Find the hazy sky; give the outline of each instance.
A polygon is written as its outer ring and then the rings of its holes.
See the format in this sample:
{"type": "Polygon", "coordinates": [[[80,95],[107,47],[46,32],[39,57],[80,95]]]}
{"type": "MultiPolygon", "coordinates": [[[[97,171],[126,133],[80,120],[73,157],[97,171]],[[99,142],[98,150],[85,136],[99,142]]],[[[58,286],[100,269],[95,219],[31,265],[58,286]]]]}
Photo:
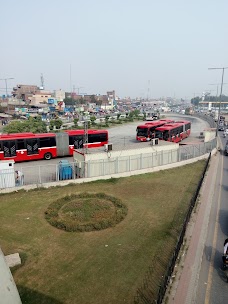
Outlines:
{"type": "MultiPolygon", "coordinates": [[[[60,89],[70,91],[71,87],[80,88],[80,93],[95,94],[105,94],[107,90],[116,90],[117,96],[145,97],[159,97],[166,96],[188,98],[198,95],[207,90],[216,90],[211,95],[216,95],[217,87],[209,84],[221,83],[222,71],[209,71],[208,67],[228,67],[228,0],[92,0],[42,0],[38,1],[20,0],[2,0],[0,4],[1,13],[0,22],[1,37],[0,58],[0,78],[12,77],[15,79],[6,81],[10,89],[17,84],[31,84],[40,85],[40,77],[42,72],[45,83],[45,89],[49,90],[60,89]]],[[[0,94],[4,94],[5,82],[0,80],[0,94]]],[[[225,72],[224,82],[228,82],[228,68],[225,72]]],[[[224,93],[228,95],[228,85],[224,85],[224,93]]]]}

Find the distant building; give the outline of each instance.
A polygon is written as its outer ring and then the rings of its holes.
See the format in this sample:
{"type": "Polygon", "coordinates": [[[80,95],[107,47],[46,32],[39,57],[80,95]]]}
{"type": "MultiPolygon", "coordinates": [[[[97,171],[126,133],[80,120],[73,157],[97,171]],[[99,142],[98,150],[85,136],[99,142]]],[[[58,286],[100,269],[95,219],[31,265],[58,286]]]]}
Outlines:
{"type": "Polygon", "coordinates": [[[100,108],[104,110],[113,110],[115,103],[115,92],[114,90],[112,91],[108,91],[106,95],[102,95],[98,94],[97,95],[93,94],[81,94],[79,95],[75,93],[66,92],[65,97],[66,95],[66,100],[71,98],[76,101],[81,102],[86,105],[90,108],[100,108]]]}
{"type": "Polygon", "coordinates": [[[32,96],[28,98],[28,99],[30,103],[30,105],[39,106],[37,105],[44,104],[48,104],[48,98],[49,100],[52,96],[52,95],[49,91],[41,90],[37,90],[32,96]]]}
{"type": "Polygon", "coordinates": [[[62,91],[61,89],[59,90],[55,90],[54,93],[54,98],[58,99],[56,100],[59,101],[63,101],[65,98],[65,91],[62,91]]]}
{"type": "Polygon", "coordinates": [[[38,90],[39,90],[39,87],[34,85],[22,85],[20,84],[16,86],[18,87],[14,87],[12,92],[12,96],[18,99],[20,99],[24,101],[28,101],[31,96],[38,90]]]}
{"type": "Polygon", "coordinates": [[[113,99],[115,99],[115,90],[111,91],[107,91],[107,94],[108,98],[113,99]]]}

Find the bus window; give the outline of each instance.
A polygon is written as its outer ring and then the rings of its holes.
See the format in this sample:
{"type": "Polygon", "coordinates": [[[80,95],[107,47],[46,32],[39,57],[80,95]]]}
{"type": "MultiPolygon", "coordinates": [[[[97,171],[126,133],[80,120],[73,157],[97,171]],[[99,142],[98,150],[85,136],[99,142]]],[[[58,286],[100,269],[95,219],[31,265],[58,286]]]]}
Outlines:
{"type": "Polygon", "coordinates": [[[156,130],[155,133],[155,138],[163,139],[163,132],[161,131],[156,130]]]}
{"type": "Polygon", "coordinates": [[[163,139],[166,141],[168,141],[169,137],[169,131],[164,131],[163,134],[163,139]]]}
{"type": "Polygon", "coordinates": [[[23,139],[18,139],[16,140],[17,150],[19,150],[26,149],[25,142],[25,140],[23,139]]]}
{"type": "Polygon", "coordinates": [[[47,137],[45,138],[40,138],[40,145],[41,149],[43,147],[51,147],[56,146],[56,141],[54,137],[47,137]]]}
{"type": "Polygon", "coordinates": [[[77,135],[75,136],[69,136],[69,143],[70,145],[74,145],[74,148],[77,149],[83,148],[83,135],[77,135]]]}
{"type": "Polygon", "coordinates": [[[38,151],[38,139],[28,139],[26,140],[26,144],[27,154],[30,155],[36,154],[40,153],[38,151]]]}
{"type": "Polygon", "coordinates": [[[137,136],[143,136],[147,137],[148,131],[148,129],[146,128],[137,128],[137,136]]]}
{"type": "Polygon", "coordinates": [[[104,133],[100,133],[102,134],[88,134],[88,141],[89,143],[100,142],[106,142],[107,140],[107,135],[104,133]]]}
{"type": "Polygon", "coordinates": [[[16,145],[15,141],[3,141],[3,146],[4,156],[7,157],[11,157],[16,156],[16,145]]]}

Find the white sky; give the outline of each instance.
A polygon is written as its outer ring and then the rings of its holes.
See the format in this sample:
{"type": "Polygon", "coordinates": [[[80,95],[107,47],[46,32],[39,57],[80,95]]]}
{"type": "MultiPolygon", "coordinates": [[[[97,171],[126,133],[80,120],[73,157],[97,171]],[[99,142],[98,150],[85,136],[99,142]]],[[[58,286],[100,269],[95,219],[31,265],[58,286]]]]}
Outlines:
{"type": "MultiPolygon", "coordinates": [[[[0,78],[15,78],[7,81],[9,89],[18,84],[31,84],[40,85],[40,77],[42,72],[45,83],[45,89],[49,90],[60,89],[70,91],[70,87],[80,87],[80,93],[95,94],[104,94],[108,90],[116,90],[117,96],[148,97],[155,98],[165,96],[189,98],[208,90],[215,90],[210,93],[216,95],[216,86],[208,85],[221,83],[222,70],[209,72],[208,67],[228,67],[228,0],[222,0],[64,0],[42,0],[38,1],[20,0],[6,0],[0,4],[1,13],[0,22],[1,35],[0,60],[0,78]]],[[[0,95],[5,93],[5,82],[0,80],[0,95]]],[[[224,82],[228,82],[228,68],[225,72],[224,82]]],[[[224,93],[228,95],[228,85],[224,85],[224,93]]]]}

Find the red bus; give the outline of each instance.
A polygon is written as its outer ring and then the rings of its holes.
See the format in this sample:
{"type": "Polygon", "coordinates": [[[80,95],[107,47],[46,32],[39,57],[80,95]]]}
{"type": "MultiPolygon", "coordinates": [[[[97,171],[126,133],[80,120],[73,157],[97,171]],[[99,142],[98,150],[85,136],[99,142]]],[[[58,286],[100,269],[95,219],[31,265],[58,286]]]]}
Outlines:
{"type": "Polygon", "coordinates": [[[143,125],[141,125],[137,126],[136,133],[136,140],[143,142],[148,141],[150,141],[152,137],[153,138],[155,134],[155,130],[156,128],[161,126],[167,123],[172,123],[173,121],[174,120],[162,119],[161,120],[148,122],[143,125]]]}
{"type": "Polygon", "coordinates": [[[180,121],[172,123],[163,125],[163,126],[156,128],[155,133],[155,137],[160,139],[163,140],[173,142],[179,142],[190,135],[191,129],[191,123],[188,121],[180,121]]]}
{"type": "MultiPolygon", "coordinates": [[[[50,160],[51,158],[55,158],[61,156],[69,156],[73,155],[73,150],[83,148],[84,130],[67,130],[60,133],[42,133],[38,134],[30,133],[24,133],[4,134],[0,135],[0,160],[13,160],[17,162],[42,159],[50,160]]],[[[87,147],[90,148],[103,146],[108,143],[108,131],[104,130],[88,130],[88,143],[87,147]]]]}

